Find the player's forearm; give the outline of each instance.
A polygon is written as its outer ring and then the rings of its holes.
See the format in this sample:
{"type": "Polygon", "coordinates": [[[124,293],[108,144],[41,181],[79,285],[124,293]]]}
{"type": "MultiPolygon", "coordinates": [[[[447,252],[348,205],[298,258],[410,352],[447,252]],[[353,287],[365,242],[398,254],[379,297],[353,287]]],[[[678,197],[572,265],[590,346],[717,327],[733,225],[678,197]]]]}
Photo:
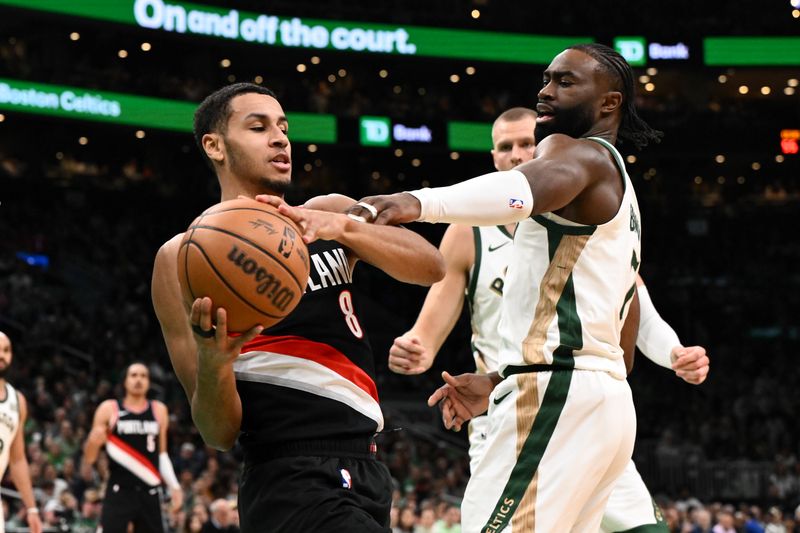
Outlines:
{"type": "Polygon", "coordinates": [[[672,349],[681,345],[680,340],[673,328],[662,318],[655,308],[646,286],[638,286],[641,319],[637,338],[636,345],[645,356],[662,367],[671,368],[672,362],[671,355],[672,349]]]}
{"type": "Polygon", "coordinates": [[[420,314],[411,330],[420,339],[421,343],[433,353],[437,353],[455,325],[461,312],[463,304],[463,289],[456,295],[452,295],[451,287],[447,287],[448,282],[446,278],[432,286],[427,295],[420,314]]]}
{"type": "Polygon", "coordinates": [[[28,461],[25,457],[17,460],[12,460],[9,464],[10,473],[15,486],[26,508],[30,509],[37,507],[33,493],[28,461]]]}
{"type": "Polygon", "coordinates": [[[506,224],[520,221],[528,217],[532,212],[534,201],[528,180],[524,174],[516,169],[491,173],[458,183],[447,187],[427,188],[408,192],[420,202],[420,221],[431,222],[445,222],[478,226],[506,224]]]}
{"type": "Polygon", "coordinates": [[[204,365],[201,359],[198,369],[195,391],[192,400],[192,418],[205,442],[216,449],[227,450],[232,447],[238,435],[241,426],[242,410],[241,401],[236,387],[232,364],[228,363],[220,367],[209,365],[204,365]]]}
{"type": "Polygon", "coordinates": [[[445,272],[444,261],[439,251],[419,234],[400,227],[367,224],[348,219],[342,235],[337,240],[355,253],[358,258],[382,270],[399,281],[422,285],[430,285],[442,279],[445,272]]]}
{"type": "Polygon", "coordinates": [[[98,436],[98,432],[93,429],[90,433],[84,446],[82,462],[88,465],[94,465],[99,457],[99,452],[105,441],[102,437],[98,436]]]}

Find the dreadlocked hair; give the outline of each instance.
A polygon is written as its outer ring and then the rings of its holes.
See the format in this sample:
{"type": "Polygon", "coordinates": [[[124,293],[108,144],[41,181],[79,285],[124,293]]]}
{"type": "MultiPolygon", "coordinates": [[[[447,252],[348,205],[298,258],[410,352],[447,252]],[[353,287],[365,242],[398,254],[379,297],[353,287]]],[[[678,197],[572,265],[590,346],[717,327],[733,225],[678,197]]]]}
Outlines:
{"type": "Polygon", "coordinates": [[[580,51],[590,56],[598,62],[603,71],[607,73],[613,81],[614,88],[622,93],[623,100],[622,107],[622,118],[618,133],[620,140],[629,140],[640,150],[652,141],[658,143],[663,136],[663,132],[654,129],[645,122],[638,114],[634,102],[634,85],[632,69],[623,56],[613,49],[601,44],[591,43],[575,45],[568,48],[580,51]]]}

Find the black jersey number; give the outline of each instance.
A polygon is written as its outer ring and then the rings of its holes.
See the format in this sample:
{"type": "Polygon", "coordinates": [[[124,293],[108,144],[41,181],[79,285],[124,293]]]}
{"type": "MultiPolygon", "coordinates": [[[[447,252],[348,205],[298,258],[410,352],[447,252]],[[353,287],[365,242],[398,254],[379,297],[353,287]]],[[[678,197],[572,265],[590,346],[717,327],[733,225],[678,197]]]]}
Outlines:
{"type": "Polygon", "coordinates": [[[356,315],[355,315],[351,292],[345,289],[340,294],[338,299],[341,311],[344,315],[345,321],[348,327],[355,337],[360,339],[363,338],[363,330],[356,315]]]}

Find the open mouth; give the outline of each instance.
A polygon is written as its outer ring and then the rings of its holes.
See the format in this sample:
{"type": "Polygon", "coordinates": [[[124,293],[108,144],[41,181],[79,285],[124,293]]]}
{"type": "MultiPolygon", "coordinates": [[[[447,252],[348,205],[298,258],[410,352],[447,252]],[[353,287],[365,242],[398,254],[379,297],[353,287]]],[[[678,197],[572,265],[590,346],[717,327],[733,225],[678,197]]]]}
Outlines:
{"type": "Polygon", "coordinates": [[[544,104],[537,104],[536,108],[537,114],[536,122],[546,122],[553,119],[555,115],[555,111],[551,106],[544,104]]]}
{"type": "Polygon", "coordinates": [[[271,159],[270,163],[275,167],[282,171],[289,171],[291,168],[291,162],[288,154],[280,153],[271,159]]]}

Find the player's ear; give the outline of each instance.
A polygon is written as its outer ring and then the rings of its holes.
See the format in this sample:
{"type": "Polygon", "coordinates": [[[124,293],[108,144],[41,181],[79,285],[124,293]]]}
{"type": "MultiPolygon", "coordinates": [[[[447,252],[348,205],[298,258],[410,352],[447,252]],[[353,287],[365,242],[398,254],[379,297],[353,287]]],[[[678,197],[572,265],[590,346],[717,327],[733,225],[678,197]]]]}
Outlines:
{"type": "Polygon", "coordinates": [[[605,115],[610,114],[619,109],[622,103],[622,93],[618,91],[609,91],[604,94],[603,99],[601,105],[601,112],[605,115]]]}
{"type": "Polygon", "coordinates": [[[203,136],[201,141],[204,151],[210,160],[218,163],[222,163],[224,159],[224,141],[221,135],[217,133],[208,133],[203,136]]]}

